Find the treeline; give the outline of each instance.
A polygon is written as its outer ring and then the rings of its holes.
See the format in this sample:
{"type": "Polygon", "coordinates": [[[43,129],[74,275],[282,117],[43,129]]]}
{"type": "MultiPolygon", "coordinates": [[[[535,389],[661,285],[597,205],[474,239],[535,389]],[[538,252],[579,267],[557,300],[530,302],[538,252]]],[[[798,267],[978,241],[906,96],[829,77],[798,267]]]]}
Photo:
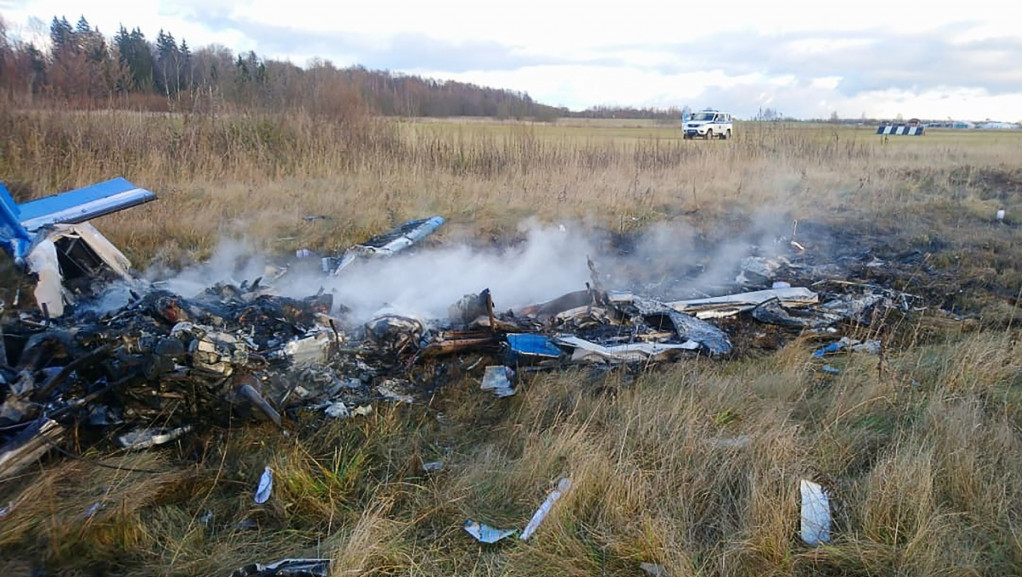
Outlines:
{"type": "Polygon", "coordinates": [[[313,113],[344,115],[368,111],[391,116],[484,116],[502,118],[532,118],[547,120],[568,114],[568,110],[536,103],[527,93],[366,69],[360,66],[340,68],[325,60],[313,60],[304,68],[289,62],[263,58],[252,52],[237,54],[219,44],[192,49],[185,39],[178,39],[169,31],[160,30],[154,42],[147,39],[139,28],[128,30],[122,26],[113,37],[107,38],[83,16],[73,25],[64,17],[51,19],[48,45],[45,49],[12,36],[0,20],[0,93],[11,103],[23,106],[58,103],[74,108],[111,107],[157,111],[184,110],[201,112],[223,108],[275,110],[304,109],[313,113]]]}
{"type": "Polygon", "coordinates": [[[568,112],[568,116],[579,118],[617,119],[646,119],[668,121],[679,121],[683,113],[689,111],[687,107],[683,108],[671,107],[666,108],[648,107],[641,108],[629,107],[596,106],[582,111],[568,112]]]}

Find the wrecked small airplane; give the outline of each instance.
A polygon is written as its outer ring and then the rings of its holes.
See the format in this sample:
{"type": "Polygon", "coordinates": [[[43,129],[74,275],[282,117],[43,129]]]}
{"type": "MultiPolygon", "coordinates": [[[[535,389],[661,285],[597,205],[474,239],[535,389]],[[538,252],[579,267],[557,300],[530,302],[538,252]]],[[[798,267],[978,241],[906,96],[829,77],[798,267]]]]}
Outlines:
{"type": "Polygon", "coordinates": [[[0,243],[19,267],[36,278],[35,299],[46,317],[55,318],[63,316],[65,303],[74,301],[73,284],[77,279],[90,283],[104,274],[129,280],[130,261],[87,221],[92,219],[155,200],[157,195],[122,178],[117,178],[102,183],[18,204],[4,185],[0,183],[0,243]]]}
{"type": "MultiPolygon", "coordinates": [[[[285,430],[295,410],[316,410],[333,419],[368,413],[374,401],[413,402],[427,400],[454,374],[479,374],[482,390],[502,398],[513,396],[522,374],[580,364],[600,367],[645,366],[699,356],[719,358],[736,354],[731,335],[725,330],[739,319],[791,333],[865,323],[874,308],[904,306],[904,297],[866,287],[852,287],[826,298],[807,288],[790,286],[669,303],[629,292],[608,291],[592,260],[586,288],[539,303],[499,312],[488,289],[465,296],[450,306],[448,319],[421,319],[395,310],[382,310],[367,322],[348,319],[346,306],[324,291],[301,299],[278,296],[270,283],[217,284],[188,297],[139,282],[128,303],[102,312],[81,305],[97,294],[105,279],[132,279],[130,262],[87,221],[95,217],[155,200],[156,196],[122,178],[18,205],[4,189],[0,191],[0,241],[19,266],[37,279],[35,294],[42,317],[23,312],[0,327],[0,480],[34,463],[75,429],[78,443],[90,429],[130,450],[165,444],[232,415],[252,420],[267,420],[285,430]]],[[[323,278],[338,274],[358,258],[384,258],[405,251],[438,229],[445,219],[436,216],[410,221],[324,261],[323,278]]],[[[843,335],[823,332],[832,341],[843,335]]],[[[775,269],[763,268],[765,278],[775,269]]]]}

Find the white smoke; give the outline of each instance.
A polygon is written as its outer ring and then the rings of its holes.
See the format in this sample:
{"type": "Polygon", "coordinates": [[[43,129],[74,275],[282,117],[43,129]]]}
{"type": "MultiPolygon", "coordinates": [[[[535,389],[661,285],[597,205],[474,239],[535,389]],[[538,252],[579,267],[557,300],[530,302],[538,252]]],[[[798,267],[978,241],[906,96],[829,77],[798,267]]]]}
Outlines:
{"type": "Polygon", "coordinates": [[[502,310],[551,299],[570,291],[584,289],[589,276],[586,257],[593,254],[593,246],[576,230],[555,228],[529,228],[523,241],[516,246],[502,250],[483,250],[459,246],[423,250],[406,255],[400,253],[390,258],[368,259],[343,270],[338,276],[319,280],[326,290],[333,293],[335,301],[349,307],[355,319],[364,319],[385,306],[427,318],[447,317],[448,307],[465,295],[490,289],[496,309],[502,310]]]}
{"type": "Polygon", "coordinates": [[[218,283],[228,283],[239,285],[246,280],[250,282],[267,274],[268,260],[254,249],[254,244],[244,239],[221,239],[209,260],[186,268],[179,272],[173,273],[163,269],[150,269],[146,275],[147,279],[165,289],[186,297],[191,297],[218,283]]]}
{"type": "Polygon", "coordinates": [[[721,243],[710,249],[698,249],[698,233],[690,227],[673,223],[659,223],[632,240],[634,244],[619,255],[620,247],[607,247],[607,242],[573,224],[541,225],[531,221],[521,225],[522,240],[508,248],[475,248],[464,244],[436,247],[415,247],[390,257],[360,259],[336,276],[324,274],[317,257],[297,261],[285,275],[274,281],[267,259],[257,253],[249,242],[233,240],[221,242],[211,259],[159,282],[164,287],[188,298],[221,281],[237,285],[261,277],[280,295],[301,298],[323,291],[333,294],[335,304],[349,308],[353,321],[366,321],[383,309],[426,318],[447,318],[449,307],[466,295],[490,289],[496,310],[501,311],[550,300],[569,292],[584,289],[591,278],[586,259],[592,257],[608,289],[630,290],[667,281],[693,289],[710,291],[733,282],[740,258],[772,246],[783,227],[775,217],[755,220],[741,237],[721,243]]]}
{"type": "Polygon", "coordinates": [[[279,279],[271,281],[273,274],[266,258],[254,252],[251,243],[235,240],[222,241],[209,261],[186,269],[171,276],[155,271],[148,276],[160,286],[189,298],[217,283],[239,284],[262,277],[280,295],[298,298],[312,295],[322,290],[333,294],[335,303],[349,308],[354,320],[365,321],[385,307],[425,318],[447,317],[449,307],[465,295],[490,289],[497,309],[504,310],[551,299],[570,291],[583,289],[590,277],[586,257],[594,254],[594,247],[577,228],[564,225],[545,227],[526,222],[522,227],[524,239],[508,249],[480,249],[462,245],[448,247],[411,249],[387,258],[367,258],[358,260],[335,276],[325,275],[317,260],[302,263],[279,279]]]}

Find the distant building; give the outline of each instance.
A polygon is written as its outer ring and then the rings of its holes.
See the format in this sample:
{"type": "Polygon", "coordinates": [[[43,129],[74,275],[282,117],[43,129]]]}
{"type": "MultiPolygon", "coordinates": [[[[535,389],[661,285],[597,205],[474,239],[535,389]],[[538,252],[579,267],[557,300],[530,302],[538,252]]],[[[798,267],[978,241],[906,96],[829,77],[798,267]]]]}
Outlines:
{"type": "Polygon", "coordinates": [[[985,130],[1008,130],[1017,129],[1020,127],[1016,124],[1003,122],[987,122],[980,124],[977,128],[985,130]]]}

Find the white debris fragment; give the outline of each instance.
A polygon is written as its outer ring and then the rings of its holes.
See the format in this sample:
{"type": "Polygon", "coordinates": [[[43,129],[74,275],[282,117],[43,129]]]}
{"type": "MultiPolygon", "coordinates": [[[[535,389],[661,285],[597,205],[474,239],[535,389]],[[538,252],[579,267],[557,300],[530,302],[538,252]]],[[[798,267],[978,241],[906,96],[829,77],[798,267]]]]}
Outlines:
{"type": "Polygon", "coordinates": [[[515,529],[498,529],[485,524],[470,520],[467,520],[462,527],[479,542],[490,544],[497,542],[509,536],[513,535],[516,531],[515,529]]]}
{"type": "Polygon", "coordinates": [[[344,402],[338,401],[328,404],[324,410],[327,415],[335,418],[344,419],[348,418],[350,416],[350,412],[344,402]]]}
{"type": "Polygon", "coordinates": [[[64,311],[64,291],[56,247],[52,240],[48,238],[37,243],[27,255],[26,262],[29,271],[35,274],[38,280],[34,291],[35,298],[40,307],[44,307],[48,316],[54,318],[62,316],[64,311]]]}
{"type": "Polygon", "coordinates": [[[644,562],[640,564],[640,568],[649,575],[653,577],[670,577],[670,574],[665,567],[659,564],[644,562]]]}
{"type": "Polygon", "coordinates": [[[800,484],[801,500],[801,538],[807,545],[816,546],[830,542],[831,515],[828,495],[819,484],[803,479],[800,484]]]}
{"type": "Polygon", "coordinates": [[[414,404],[415,400],[411,395],[400,392],[398,388],[404,386],[403,382],[397,379],[389,379],[376,386],[377,393],[388,400],[398,403],[414,404]]]}
{"type": "Polygon", "coordinates": [[[335,335],[329,331],[323,330],[313,335],[300,339],[290,340],[284,347],[283,352],[296,364],[322,364],[328,362],[331,344],[335,341],[335,335]]]}
{"type": "Polygon", "coordinates": [[[496,396],[502,398],[514,395],[515,391],[510,380],[515,372],[509,367],[501,365],[495,366],[486,366],[480,389],[492,391],[496,396]]]}
{"type": "Polygon", "coordinates": [[[690,314],[700,319],[717,318],[736,315],[741,312],[751,310],[769,300],[777,298],[782,306],[789,307],[805,307],[819,303],[819,296],[808,288],[800,287],[785,287],[735,294],[671,302],[666,304],[679,312],[690,314]]]}
{"type": "Polygon", "coordinates": [[[271,496],[273,483],[273,471],[267,466],[261,476],[254,498],[255,503],[259,504],[263,504],[267,502],[271,496]]]}
{"type": "Polygon", "coordinates": [[[753,437],[749,435],[740,435],[736,437],[707,439],[707,445],[714,448],[744,448],[750,446],[753,440],[753,437]]]}
{"type": "Polygon", "coordinates": [[[88,509],[83,517],[87,519],[92,517],[101,510],[103,509],[103,504],[100,502],[94,502],[88,509]]]}
{"type": "Polygon", "coordinates": [[[337,401],[329,404],[324,408],[324,412],[328,415],[335,418],[344,419],[356,416],[365,416],[371,414],[373,411],[372,405],[364,405],[351,409],[343,402],[337,401]]]}
{"type": "Polygon", "coordinates": [[[558,483],[557,488],[551,492],[534,514],[530,521],[521,534],[520,539],[524,541],[529,539],[546,517],[555,503],[564,493],[570,489],[571,483],[570,478],[562,478],[558,483]]]}

